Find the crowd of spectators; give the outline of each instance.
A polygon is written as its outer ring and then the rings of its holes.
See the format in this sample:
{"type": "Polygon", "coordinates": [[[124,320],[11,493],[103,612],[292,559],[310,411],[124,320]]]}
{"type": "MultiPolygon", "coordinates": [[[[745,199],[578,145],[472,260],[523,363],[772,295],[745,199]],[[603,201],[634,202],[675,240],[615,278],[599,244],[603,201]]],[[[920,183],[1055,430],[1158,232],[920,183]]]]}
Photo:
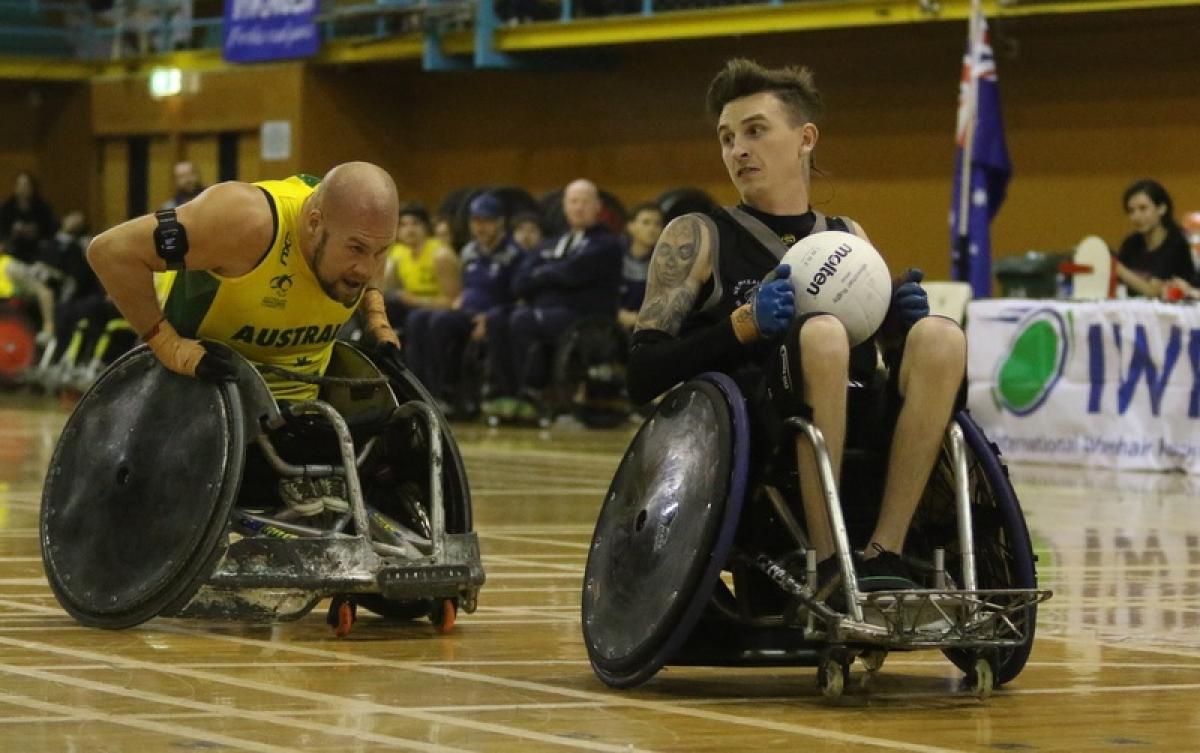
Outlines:
{"type": "MultiPolygon", "coordinates": [[[[456,217],[431,214],[416,202],[401,208],[396,241],[389,253],[384,286],[389,319],[403,337],[405,355],[412,369],[448,413],[481,411],[499,419],[536,419],[552,376],[551,359],[564,332],[580,321],[611,321],[616,331],[632,332],[645,292],[651,254],[666,221],[664,209],[654,202],[636,204],[616,222],[604,214],[603,195],[592,181],[578,178],[563,189],[558,227],[549,217],[552,208],[515,207],[498,190],[472,190],[463,205],[469,239],[459,247],[455,243],[456,217]]],[[[44,364],[61,360],[72,342],[71,360],[85,363],[108,322],[118,316],[85,259],[88,232],[82,211],[70,211],[60,219],[39,192],[35,176],[23,171],[15,179],[12,195],[0,205],[0,298],[24,298],[44,364]]],[[[1175,219],[1173,202],[1163,186],[1152,180],[1139,180],[1124,191],[1123,206],[1134,230],[1115,250],[1118,277],[1131,294],[1173,299],[1200,297],[1200,212],[1187,215],[1182,224],[1175,219]]],[[[183,161],[174,167],[175,194],[159,208],[173,208],[198,195],[205,188],[193,164],[183,161]]]]}
{"type": "Polygon", "coordinates": [[[502,420],[535,420],[543,409],[543,394],[552,378],[551,360],[564,333],[580,320],[609,320],[615,328],[632,329],[644,295],[650,254],[663,228],[663,211],[653,203],[639,204],[631,211],[623,234],[601,221],[602,197],[595,183],[581,178],[570,183],[562,193],[563,233],[545,236],[544,218],[531,211],[508,212],[500,197],[489,191],[478,192],[467,204],[469,241],[455,254],[437,234],[436,226],[422,207],[411,205],[402,211],[402,230],[390,254],[385,295],[393,325],[401,330],[409,365],[448,413],[480,406],[484,415],[502,420]],[[421,232],[406,237],[403,226],[410,217],[421,232]],[[480,379],[465,380],[464,369],[477,369],[480,379]]]}

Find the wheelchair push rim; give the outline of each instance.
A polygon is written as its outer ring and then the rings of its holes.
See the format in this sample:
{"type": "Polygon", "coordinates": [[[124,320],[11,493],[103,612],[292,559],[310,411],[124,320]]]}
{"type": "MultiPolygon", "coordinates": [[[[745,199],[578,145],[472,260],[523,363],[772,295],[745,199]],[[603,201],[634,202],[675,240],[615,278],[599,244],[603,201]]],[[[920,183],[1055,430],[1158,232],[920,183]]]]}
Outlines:
{"type": "Polygon", "coordinates": [[[166,371],[148,349],[138,348],[115,362],[84,395],[66,424],[52,457],[43,490],[40,525],[43,564],[54,594],[65,609],[83,625],[107,628],[131,628],[188,600],[201,586],[223,548],[230,510],[238,492],[244,455],[244,424],[236,385],[201,382],[166,371]]]}

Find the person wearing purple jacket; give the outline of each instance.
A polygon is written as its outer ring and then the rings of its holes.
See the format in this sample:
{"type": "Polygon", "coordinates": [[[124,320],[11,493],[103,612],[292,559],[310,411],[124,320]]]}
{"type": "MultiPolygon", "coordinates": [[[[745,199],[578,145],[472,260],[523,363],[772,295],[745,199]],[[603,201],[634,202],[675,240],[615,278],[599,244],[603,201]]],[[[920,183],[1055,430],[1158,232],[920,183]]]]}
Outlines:
{"type": "Polygon", "coordinates": [[[598,221],[601,208],[599,191],[593,182],[581,178],[569,184],[563,193],[563,206],[569,229],[555,241],[523,259],[514,276],[513,293],[524,302],[509,312],[495,311],[486,317],[488,374],[483,411],[489,418],[529,420],[537,418],[541,391],[549,380],[549,351],[560,336],[574,322],[588,315],[616,316],[621,276],[623,250],[617,237],[598,221]]]}

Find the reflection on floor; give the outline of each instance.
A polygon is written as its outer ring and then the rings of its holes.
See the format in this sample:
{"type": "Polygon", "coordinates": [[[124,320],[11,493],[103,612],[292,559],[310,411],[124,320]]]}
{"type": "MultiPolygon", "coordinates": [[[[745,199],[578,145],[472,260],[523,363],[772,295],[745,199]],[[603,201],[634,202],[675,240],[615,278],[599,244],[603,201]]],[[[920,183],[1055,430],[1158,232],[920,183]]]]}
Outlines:
{"type": "Polygon", "coordinates": [[[345,641],[332,638],[320,610],[295,623],[262,626],[159,619],[132,630],[112,632],[80,628],[57,605],[43,576],[38,545],[38,511],[42,478],[66,414],[53,402],[0,394],[0,725],[8,751],[151,751],[202,748],[266,751],[327,750],[619,751],[886,750],[1197,750],[1200,742],[1200,524],[1195,479],[1176,475],[1098,473],[1046,467],[1014,467],[1011,472],[1039,550],[1042,583],[1057,593],[1042,609],[1032,659],[1018,679],[984,704],[957,690],[960,674],[936,652],[892,655],[871,690],[852,688],[838,705],[827,704],[815,687],[812,669],[670,668],[635,692],[611,692],[592,676],[579,635],[580,580],[592,527],[610,477],[635,428],[593,433],[561,424],[548,432],[455,427],[467,461],[488,578],[477,614],[462,617],[451,636],[438,636],[427,623],[393,624],[365,615],[345,641]]]}

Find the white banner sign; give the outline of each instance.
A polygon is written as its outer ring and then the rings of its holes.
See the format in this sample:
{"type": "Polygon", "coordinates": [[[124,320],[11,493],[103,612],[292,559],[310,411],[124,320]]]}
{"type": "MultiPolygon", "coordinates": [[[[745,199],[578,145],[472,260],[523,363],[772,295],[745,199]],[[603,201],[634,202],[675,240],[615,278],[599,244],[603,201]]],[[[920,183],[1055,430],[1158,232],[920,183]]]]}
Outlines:
{"type": "Polygon", "coordinates": [[[971,302],[968,309],[968,405],[974,417],[1007,457],[1022,461],[1128,469],[1200,471],[1200,307],[1131,300],[1091,303],[1001,299],[971,302]]]}

